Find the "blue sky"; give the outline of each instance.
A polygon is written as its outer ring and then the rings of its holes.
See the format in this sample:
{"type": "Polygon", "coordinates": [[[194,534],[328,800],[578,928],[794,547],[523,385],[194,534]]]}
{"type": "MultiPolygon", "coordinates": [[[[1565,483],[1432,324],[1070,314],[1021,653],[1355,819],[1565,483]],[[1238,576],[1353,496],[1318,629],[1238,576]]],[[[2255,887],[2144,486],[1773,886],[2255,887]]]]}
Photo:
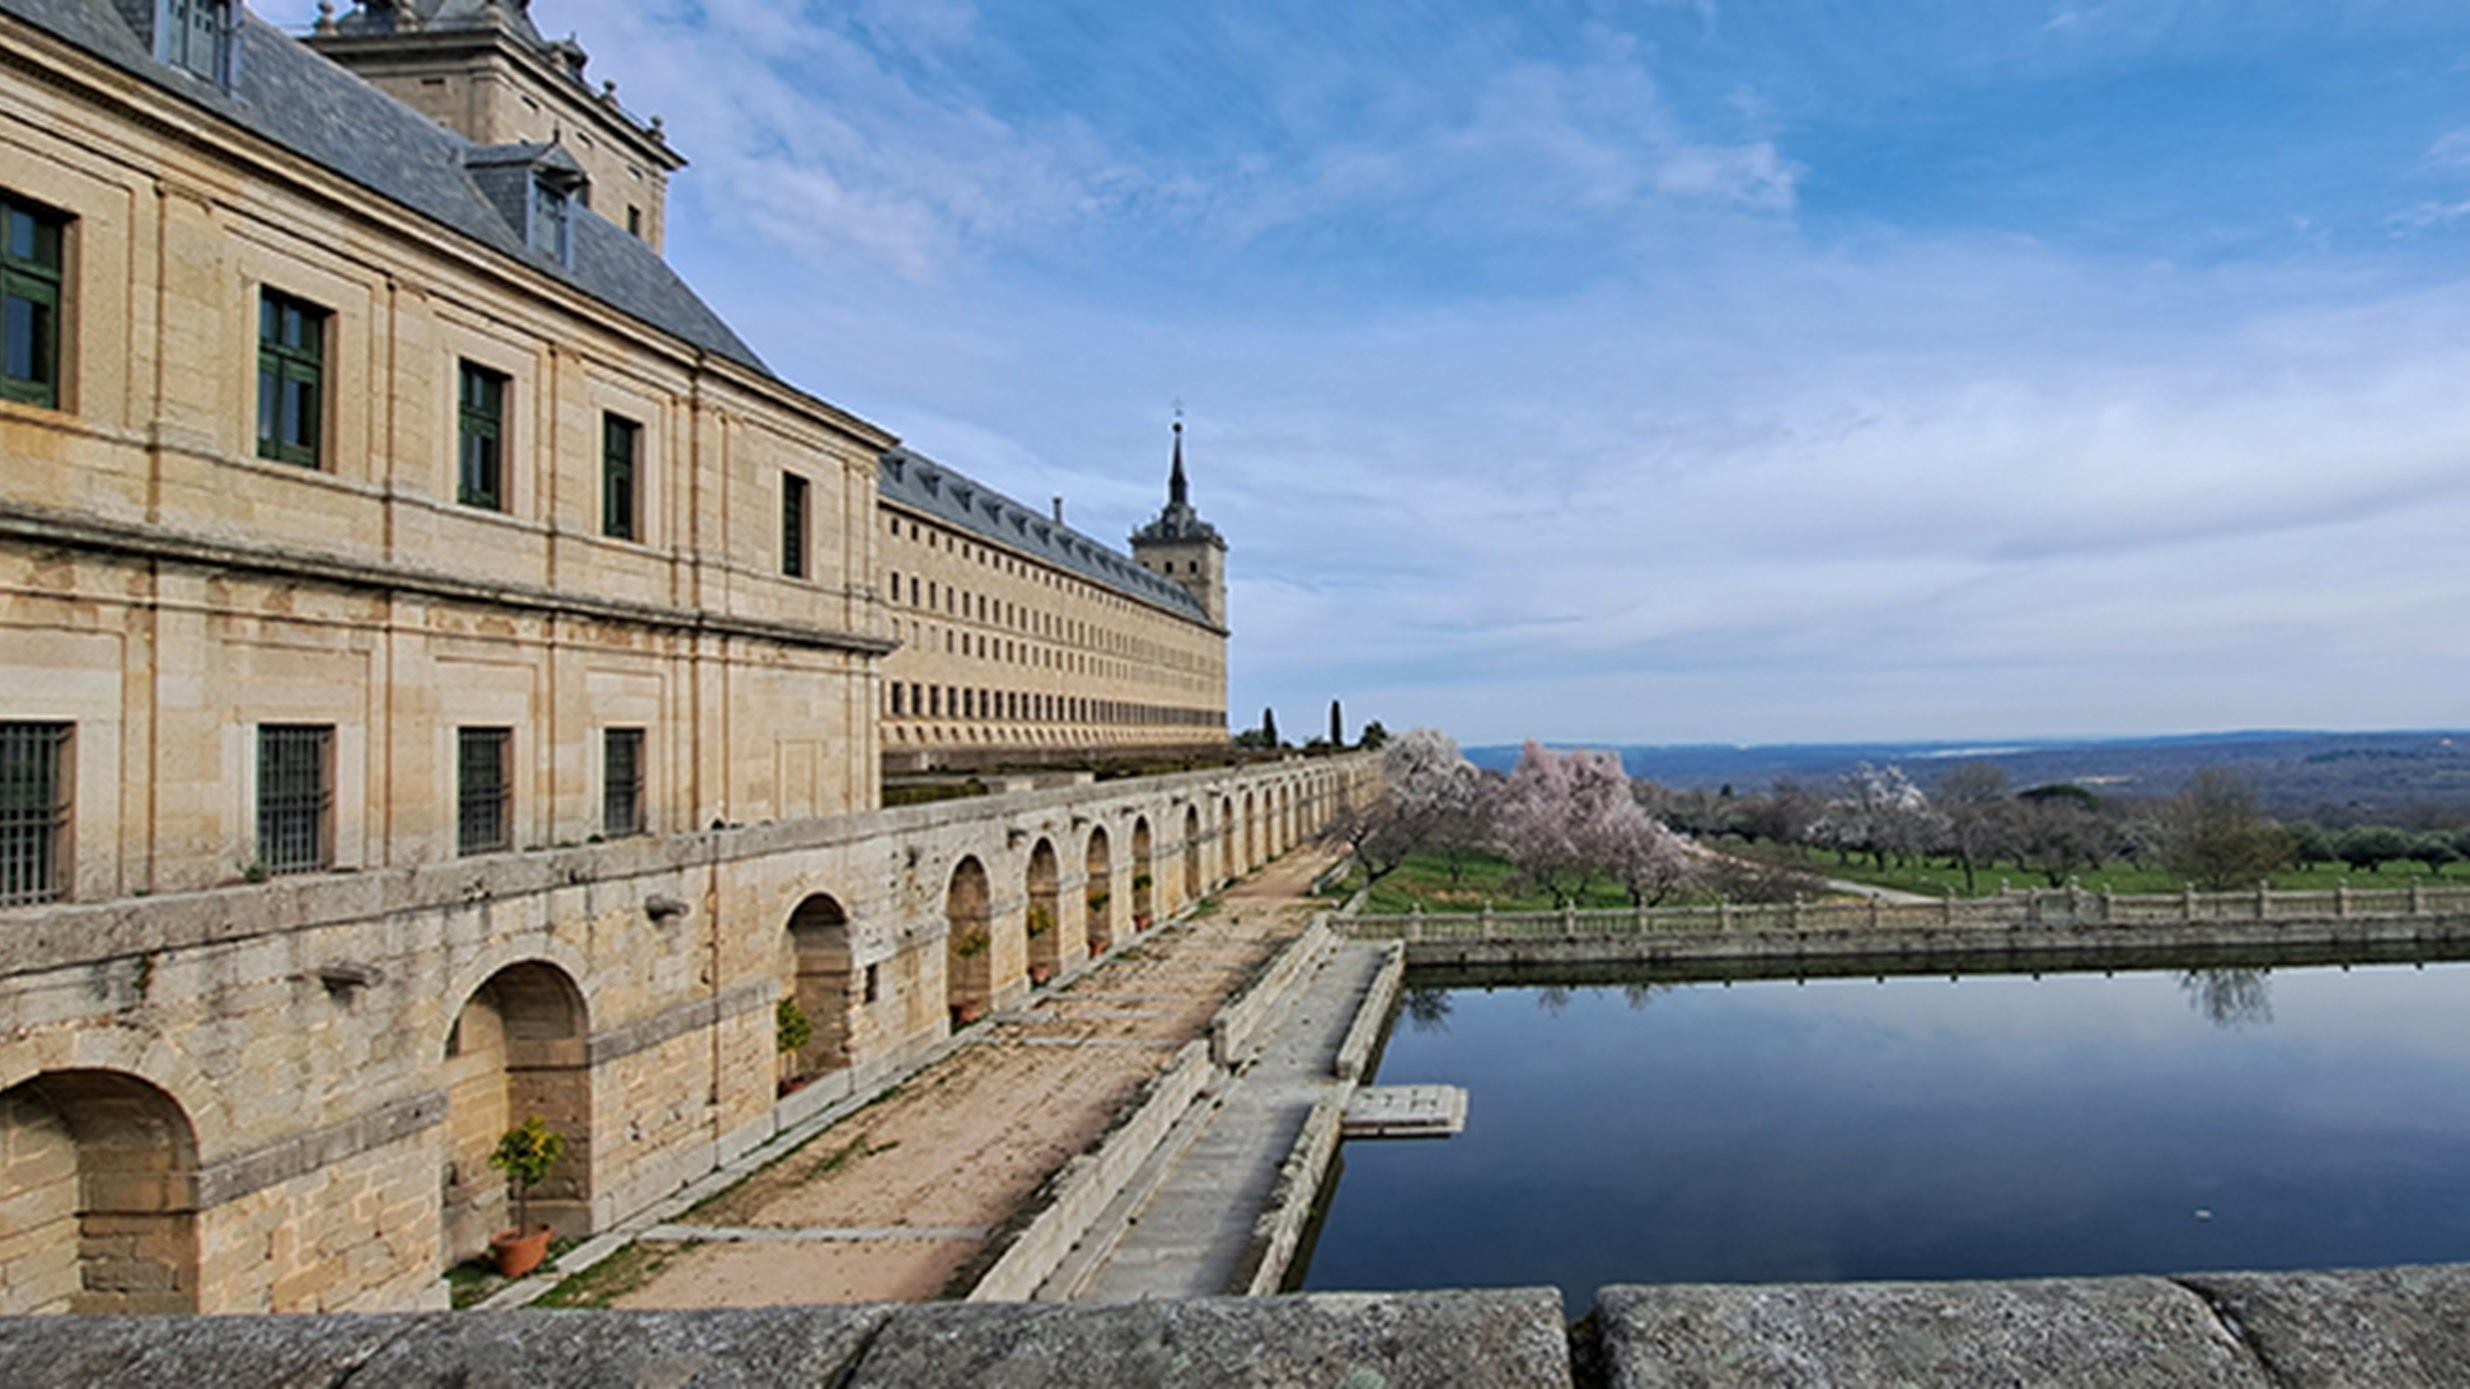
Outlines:
{"type": "MultiPolygon", "coordinates": [[[[1160,500],[1170,402],[1186,401],[1197,503],[1230,536],[1237,722],[1274,701],[1288,729],[1316,727],[1330,696],[1396,727],[1432,722],[1470,741],[1993,738],[2279,726],[2462,726],[2470,706],[2470,10],[2453,0],[1617,0],[1215,4],[534,0],[544,30],[576,33],[634,110],[659,113],[693,164],[674,189],[671,256],[783,375],[1032,503],[1062,493],[1082,527],[1120,537],[1160,500]]],[[[286,0],[260,12],[299,23],[315,6],[286,0]]]]}

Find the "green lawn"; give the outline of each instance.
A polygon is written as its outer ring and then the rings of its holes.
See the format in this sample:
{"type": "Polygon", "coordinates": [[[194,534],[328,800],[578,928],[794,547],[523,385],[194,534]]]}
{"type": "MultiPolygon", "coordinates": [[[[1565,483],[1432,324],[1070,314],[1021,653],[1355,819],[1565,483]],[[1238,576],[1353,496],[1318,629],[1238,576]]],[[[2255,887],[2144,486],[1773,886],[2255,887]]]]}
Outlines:
{"type": "MultiPolygon", "coordinates": [[[[1435,856],[1417,855],[1377,883],[1362,910],[1374,915],[1411,913],[1418,905],[1428,912],[1460,912],[1481,909],[1488,900],[1499,912],[1553,910],[1556,905],[1548,893],[1521,889],[1508,862],[1487,856],[1462,861],[1458,878],[1453,882],[1447,864],[1435,856]]],[[[1577,906],[1591,910],[1626,909],[1632,905],[1627,891],[1606,878],[1589,882],[1577,906]]],[[[1350,871],[1330,891],[1340,901],[1352,895],[1359,882],[1350,871]]]]}
{"type": "MultiPolygon", "coordinates": [[[[1964,896],[1964,875],[1960,869],[1939,861],[1894,866],[1883,871],[1865,859],[1845,865],[1832,852],[1784,850],[1767,844],[1748,851],[1759,857],[1826,877],[1935,896],[1964,896]]],[[[2428,869],[2416,860],[2386,863],[2380,872],[2370,873],[2335,865],[2276,873],[2271,880],[2274,888],[2287,891],[2331,891],[2346,878],[2357,889],[2406,886],[2411,879],[2430,880],[2428,869]]],[[[2163,871],[2116,863],[2073,875],[2084,890],[2128,894],[2172,893],[2183,889],[2183,881],[2163,871]]],[[[2003,883],[2017,890],[2049,887],[2046,875],[2010,862],[1977,869],[1977,894],[1995,894],[2003,883]]],[[[2439,875],[2449,882],[2470,878],[2470,874],[2456,872],[2439,875]]]]}

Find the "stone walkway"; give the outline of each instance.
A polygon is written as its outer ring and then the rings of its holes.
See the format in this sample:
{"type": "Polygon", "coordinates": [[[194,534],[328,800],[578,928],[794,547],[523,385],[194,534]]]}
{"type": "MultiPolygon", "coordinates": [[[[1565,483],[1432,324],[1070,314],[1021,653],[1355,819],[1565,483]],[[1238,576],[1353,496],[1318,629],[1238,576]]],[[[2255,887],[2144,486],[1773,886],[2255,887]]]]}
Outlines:
{"type": "Polygon", "coordinates": [[[636,1233],[633,1283],[599,1289],[619,1307],[658,1308],[920,1300],[950,1294],[985,1246],[1065,1163],[1089,1147],[1185,1043],[1203,1035],[1224,1000],[1328,905],[1307,895],[1328,855],[1299,849],[1221,893],[1211,911],[1134,938],[1088,971],[999,1014],[960,1047],[882,1100],[847,1116],[730,1191],[636,1233]]]}
{"type": "Polygon", "coordinates": [[[1380,969],[1386,950],[1378,945],[1340,940],[1327,951],[1317,971],[1303,984],[1280,1028],[1251,1067],[1229,1085],[1215,1106],[1196,1106],[1187,1129],[1172,1136],[1109,1217],[1039,1295],[1041,1300],[1117,1302],[1230,1293],[1259,1215],[1268,1203],[1282,1166],[1315,1104],[1342,1086],[1334,1071],[1338,1051],[1380,969]]]}

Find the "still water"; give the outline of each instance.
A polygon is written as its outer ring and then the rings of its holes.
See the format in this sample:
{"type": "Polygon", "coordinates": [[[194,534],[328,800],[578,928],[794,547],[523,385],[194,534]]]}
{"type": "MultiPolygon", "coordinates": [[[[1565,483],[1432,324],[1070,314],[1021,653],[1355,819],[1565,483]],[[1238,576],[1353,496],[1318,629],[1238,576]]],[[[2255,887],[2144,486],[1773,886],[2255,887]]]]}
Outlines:
{"type": "Polygon", "coordinates": [[[1379,1083],[1449,1083],[1470,1090],[1469,1128],[1450,1140],[1352,1143],[1300,1285],[1315,1290],[1557,1284],[1576,1315],[1599,1285],[1622,1282],[1932,1279],[2372,1265],[2470,1260],[2470,964],[2260,970],[1748,982],[1413,990],[1381,1060],[1379,1083]]]}

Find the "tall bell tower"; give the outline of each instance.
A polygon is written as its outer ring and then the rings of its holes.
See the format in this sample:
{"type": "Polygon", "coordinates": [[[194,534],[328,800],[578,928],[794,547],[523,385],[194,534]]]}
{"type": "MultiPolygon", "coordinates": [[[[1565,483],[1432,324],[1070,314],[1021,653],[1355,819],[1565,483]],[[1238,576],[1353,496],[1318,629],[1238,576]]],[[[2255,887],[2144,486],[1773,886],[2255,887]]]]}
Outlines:
{"type": "Polygon", "coordinates": [[[1158,517],[1132,534],[1130,544],[1133,557],[1142,567],[1181,586],[1197,600],[1213,625],[1223,630],[1227,625],[1226,584],[1226,542],[1215,528],[1201,518],[1191,503],[1183,452],[1183,422],[1179,416],[1173,426],[1173,450],[1168,502],[1158,517]]]}

